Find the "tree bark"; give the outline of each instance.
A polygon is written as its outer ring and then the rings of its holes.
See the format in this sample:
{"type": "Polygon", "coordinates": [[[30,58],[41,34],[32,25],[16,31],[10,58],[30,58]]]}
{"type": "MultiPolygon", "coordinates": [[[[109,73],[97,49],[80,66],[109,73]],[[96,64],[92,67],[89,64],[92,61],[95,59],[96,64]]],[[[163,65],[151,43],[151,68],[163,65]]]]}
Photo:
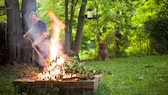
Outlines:
{"type": "Polygon", "coordinates": [[[78,56],[80,49],[80,45],[82,41],[82,34],[84,23],[84,19],[85,15],[84,17],[85,9],[87,4],[87,0],[82,0],[82,4],[81,5],[78,19],[78,23],[76,36],[75,41],[74,52],[74,56],[80,57],[78,56]]]}
{"type": "Polygon", "coordinates": [[[22,23],[20,16],[20,13],[18,0],[5,0],[5,5],[7,9],[7,21],[8,33],[9,47],[10,59],[9,61],[13,63],[13,62],[20,63],[21,55],[21,50],[22,36],[23,32],[22,23]]]}
{"type": "Polygon", "coordinates": [[[69,25],[68,12],[68,8],[69,0],[65,0],[65,22],[66,26],[65,31],[65,38],[64,51],[69,57],[70,53],[70,49],[71,37],[69,29],[69,27],[72,27],[69,25]]]}
{"type": "Polygon", "coordinates": [[[27,31],[31,26],[31,22],[29,18],[29,15],[31,11],[36,11],[36,0],[22,0],[22,15],[23,19],[22,17],[24,30],[26,33],[27,31]]]}
{"type": "Polygon", "coordinates": [[[65,46],[66,44],[65,48],[67,55],[70,56],[72,55],[71,50],[73,50],[74,47],[72,46],[74,46],[72,42],[73,42],[72,39],[72,28],[73,22],[74,14],[76,7],[76,6],[78,2],[78,0],[74,1],[75,0],[71,0],[70,16],[70,19],[68,19],[68,12],[69,12],[68,8],[69,0],[65,0],[65,21],[67,28],[66,26],[65,33],[65,44],[66,42],[65,46]]]}
{"type": "MultiPolygon", "coordinates": [[[[36,11],[36,0],[22,0],[22,19],[24,31],[24,33],[28,31],[30,28],[32,23],[31,22],[29,16],[30,12],[35,11],[36,11]]],[[[27,63],[31,63],[36,61],[32,61],[32,59],[35,60],[35,55],[34,57],[35,53],[33,49],[32,50],[31,44],[28,40],[24,39],[23,41],[23,45],[24,47],[22,48],[23,52],[22,56],[23,56],[22,60],[27,63]]],[[[33,64],[35,64],[34,62],[33,64]]]]}

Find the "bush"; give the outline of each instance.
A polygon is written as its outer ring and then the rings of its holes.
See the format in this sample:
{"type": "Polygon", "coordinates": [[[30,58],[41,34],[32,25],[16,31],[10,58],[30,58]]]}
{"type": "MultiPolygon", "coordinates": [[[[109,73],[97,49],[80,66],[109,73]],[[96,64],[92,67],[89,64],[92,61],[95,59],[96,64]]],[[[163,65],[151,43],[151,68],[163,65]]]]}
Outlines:
{"type": "Polygon", "coordinates": [[[151,19],[146,22],[145,23],[146,30],[149,35],[149,37],[151,40],[151,42],[150,47],[152,51],[150,52],[157,54],[168,54],[168,50],[167,52],[168,48],[168,17],[162,16],[160,17],[156,17],[158,18],[151,19]]]}

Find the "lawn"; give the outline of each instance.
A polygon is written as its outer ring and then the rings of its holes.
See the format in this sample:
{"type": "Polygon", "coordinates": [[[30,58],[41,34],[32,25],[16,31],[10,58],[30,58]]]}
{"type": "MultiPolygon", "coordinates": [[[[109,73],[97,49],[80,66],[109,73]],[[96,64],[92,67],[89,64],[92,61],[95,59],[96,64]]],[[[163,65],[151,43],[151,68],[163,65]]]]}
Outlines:
{"type": "MultiPolygon", "coordinates": [[[[95,95],[168,95],[168,55],[163,55],[165,56],[149,56],[137,57],[119,58],[106,61],[85,61],[84,64],[87,67],[91,67],[97,70],[101,70],[103,76],[95,95]]],[[[14,89],[12,85],[12,81],[16,78],[16,74],[12,74],[15,73],[11,68],[15,68],[11,66],[5,67],[0,66],[0,71],[0,95],[14,95],[14,89]]]]}

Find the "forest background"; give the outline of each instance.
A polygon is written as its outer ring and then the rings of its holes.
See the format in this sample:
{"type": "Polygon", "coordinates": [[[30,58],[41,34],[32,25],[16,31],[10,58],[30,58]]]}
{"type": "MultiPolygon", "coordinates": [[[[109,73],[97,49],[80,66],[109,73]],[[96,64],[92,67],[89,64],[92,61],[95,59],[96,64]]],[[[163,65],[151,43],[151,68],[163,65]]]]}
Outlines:
{"type": "MultiPolygon", "coordinates": [[[[72,31],[70,37],[69,49],[73,51],[73,47],[77,46],[76,44],[76,40],[79,40],[77,50],[77,54],[82,60],[89,59],[98,59],[99,43],[105,42],[108,46],[108,54],[109,58],[114,58],[132,56],[155,55],[159,55],[168,54],[168,11],[167,13],[168,6],[168,2],[165,0],[36,0],[35,4],[36,10],[39,15],[40,19],[46,22],[48,29],[48,34],[49,36],[51,31],[50,24],[50,20],[48,14],[49,9],[52,11],[67,25],[72,28],[67,28],[72,31]],[[87,9],[91,8],[93,9],[94,18],[90,19],[87,18],[87,9]],[[83,25],[82,29],[78,29],[80,25],[79,26],[80,18],[83,18],[84,25],[83,25]],[[83,9],[83,13],[82,17],[80,15],[82,7],[87,7],[83,9]],[[81,32],[77,35],[79,30],[81,32]],[[68,9],[69,11],[65,10],[68,9]],[[73,17],[73,19],[70,18],[73,17]]],[[[1,45],[6,45],[9,52],[9,56],[11,60],[24,59],[27,60],[18,60],[21,61],[27,61],[28,58],[20,58],[26,56],[25,54],[18,56],[18,51],[22,50],[21,44],[15,44],[21,48],[14,48],[11,44],[14,40],[19,41],[17,43],[21,43],[19,42],[22,38],[18,39],[12,39],[10,30],[8,26],[14,26],[11,24],[18,24],[15,22],[21,22],[17,19],[12,19],[13,23],[7,25],[6,24],[9,20],[9,14],[8,7],[4,7],[6,2],[11,2],[7,5],[13,4],[13,6],[17,6],[21,10],[24,4],[26,5],[28,3],[23,3],[27,0],[15,0],[19,2],[18,3],[8,0],[0,0],[0,23],[6,25],[2,30],[5,30],[5,34],[1,35],[4,41],[1,40],[1,45]],[[13,54],[13,50],[15,51],[13,54]]],[[[67,37],[67,29],[61,33],[61,40],[65,41],[67,37]]],[[[22,37],[22,34],[25,32],[24,29],[17,31],[16,36],[22,37]]],[[[4,49],[1,49],[1,56],[4,55],[4,49]]],[[[16,15],[21,15],[21,19],[23,16],[23,11],[16,15]]],[[[19,25],[23,28],[22,24],[19,25]]]]}

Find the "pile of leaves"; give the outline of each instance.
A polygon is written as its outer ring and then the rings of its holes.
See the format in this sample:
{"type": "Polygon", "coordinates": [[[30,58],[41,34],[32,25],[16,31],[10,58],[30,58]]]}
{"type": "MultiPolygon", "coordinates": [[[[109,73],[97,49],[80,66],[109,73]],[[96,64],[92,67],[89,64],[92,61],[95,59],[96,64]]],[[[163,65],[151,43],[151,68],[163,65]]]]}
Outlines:
{"type": "Polygon", "coordinates": [[[65,70],[66,72],[64,73],[71,74],[76,74],[78,79],[86,80],[87,79],[93,79],[94,78],[94,74],[95,75],[101,74],[101,71],[96,70],[91,67],[87,68],[89,67],[84,66],[84,63],[80,63],[80,62],[77,57],[73,57],[69,59],[67,63],[66,61],[64,65],[65,65],[65,70]],[[72,64],[67,64],[70,63],[72,64]]]}
{"type": "MultiPolygon", "coordinates": [[[[77,57],[70,57],[72,58],[68,58],[64,65],[65,73],[69,75],[74,75],[75,73],[76,77],[75,78],[79,80],[81,80],[94,79],[94,75],[98,75],[102,73],[103,72],[102,70],[98,70],[94,69],[91,67],[87,67],[83,64],[85,63],[80,62],[77,57]]],[[[37,76],[39,73],[38,67],[36,67],[31,64],[25,63],[21,63],[23,64],[16,64],[5,66],[12,69],[9,70],[11,70],[10,72],[17,78],[22,78],[37,79],[37,76]]],[[[62,78],[60,74],[59,80],[60,79],[62,78]]]]}

